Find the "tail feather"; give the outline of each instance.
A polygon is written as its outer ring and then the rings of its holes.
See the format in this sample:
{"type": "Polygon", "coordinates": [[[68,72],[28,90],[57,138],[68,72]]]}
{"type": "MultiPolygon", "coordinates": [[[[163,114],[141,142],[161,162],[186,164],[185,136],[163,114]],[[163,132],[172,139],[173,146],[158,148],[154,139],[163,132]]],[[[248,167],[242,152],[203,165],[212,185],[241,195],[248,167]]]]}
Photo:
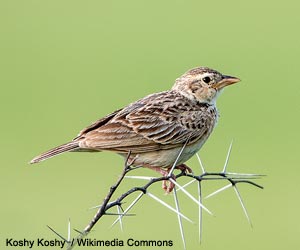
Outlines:
{"type": "Polygon", "coordinates": [[[72,141],[54,148],[38,156],[37,156],[30,161],[31,164],[37,163],[65,152],[73,151],[74,150],[79,149],[79,145],[78,142],[74,141],[72,141]]]}

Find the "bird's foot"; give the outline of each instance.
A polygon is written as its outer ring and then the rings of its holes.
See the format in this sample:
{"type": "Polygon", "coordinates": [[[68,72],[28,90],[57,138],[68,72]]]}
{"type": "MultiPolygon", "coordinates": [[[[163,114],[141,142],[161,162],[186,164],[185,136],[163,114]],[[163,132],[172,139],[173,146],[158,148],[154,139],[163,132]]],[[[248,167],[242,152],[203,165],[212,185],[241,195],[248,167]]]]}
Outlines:
{"type": "MultiPolygon", "coordinates": [[[[175,185],[174,183],[169,181],[170,180],[163,180],[162,183],[162,187],[165,192],[165,193],[169,194],[168,193],[172,192],[173,188],[174,190],[175,185]]],[[[159,167],[151,167],[151,169],[152,169],[162,175],[162,176],[167,177],[169,174],[169,172],[171,168],[164,169],[159,167]]],[[[173,178],[171,179],[176,180],[176,178],[174,174],[172,174],[170,178],[173,178]]]]}
{"type": "MultiPolygon", "coordinates": [[[[166,194],[167,194],[171,193],[175,186],[176,185],[172,182],[168,180],[163,180],[162,183],[162,187],[166,194]]],[[[176,176],[173,174],[171,174],[171,175],[170,179],[171,177],[175,182],[176,180],[176,176]]],[[[169,172],[167,170],[165,175],[162,176],[168,176],[169,172]]]]}
{"type": "Polygon", "coordinates": [[[185,164],[183,164],[176,166],[175,169],[178,169],[182,171],[182,172],[189,173],[193,173],[193,170],[185,164]]]}
{"type": "MultiPolygon", "coordinates": [[[[175,186],[175,184],[171,181],[167,180],[163,180],[162,183],[162,187],[166,194],[171,193],[175,186]]],[[[156,168],[157,167],[153,168],[152,169],[161,174],[161,175],[165,177],[169,176],[170,170],[173,168],[171,167],[170,167],[166,169],[160,168],[158,167],[156,168]]],[[[174,168],[180,170],[183,172],[188,173],[192,173],[192,169],[187,166],[188,165],[182,164],[177,166],[174,168]]],[[[176,176],[172,173],[170,176],[175,182],[176,180],[176,176]]]]}
{"type": "MultiPolygon", "coordinates": [[[[164,180],[162,186],[166,193],[171,193],[175,186],[176,185],[172,182],[167,180],[164,180]]],[[[191,168],[184,164],[182,164],[175,167],[175,169],[181,170],[183,172],[187,173],[191,173],[193,172],[191,168]]],[[[172,167],[171,167],[169,168],[168,168],[166,172],[168,172],[163,176],[168,176],[172,167]]],[[[176,176],[172,173],[170,178],[172,178],[175,182],[176,180],[176,176]]]]}

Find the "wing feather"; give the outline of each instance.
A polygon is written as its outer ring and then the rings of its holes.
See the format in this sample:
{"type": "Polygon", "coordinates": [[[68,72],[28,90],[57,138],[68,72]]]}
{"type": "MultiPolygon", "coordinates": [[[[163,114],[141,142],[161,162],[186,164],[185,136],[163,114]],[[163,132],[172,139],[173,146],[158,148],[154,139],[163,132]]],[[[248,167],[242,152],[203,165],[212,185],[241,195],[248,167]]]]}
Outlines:
{"type": "Polygon", "coordinates": [[[215,120],[216,111],[214,107],[207,104],[196,103],[186,99],[185,97],[173,91],[154,94],[146,97],[136,102],[121,110],[115,112],[96,122],[80,133],[76,140],[79,140],[79,144],[81,148],[87,148],[97,150],[107,150],[119,152],[127,152],[140,153],[174,148],[185,143],[188,137],[190,145],[198,140],[213,127],[215,120]],[[214,115],[208,112],[208,109],[212,109],[214,115]]]}

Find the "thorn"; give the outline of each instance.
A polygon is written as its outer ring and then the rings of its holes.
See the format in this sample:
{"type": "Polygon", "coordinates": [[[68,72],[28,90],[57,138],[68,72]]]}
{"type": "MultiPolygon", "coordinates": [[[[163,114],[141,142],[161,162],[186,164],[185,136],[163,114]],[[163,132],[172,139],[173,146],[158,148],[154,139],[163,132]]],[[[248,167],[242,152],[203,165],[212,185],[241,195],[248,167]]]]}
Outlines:
{"type": "Polygon", "coordinates": [[[205,199],[209,198],[227,189],[233,186],[232,183],[229,184],[221,188],[206,196],[205,199]]]}
{"type": "Polygon", "coordinates": [[[181,191],[179,190],[183,189],[191,184],[197,180],[195,179],[192,180],[184,185],[182,187],[177,189],[176,191],[181,191]]]}
{"type": "Polygon", "coordinates": [[[131,151],[128,151],[127,156],[125,162],[124,166],[125,164],[125,169],[128,169],[130,167],[130,163],[129,165],[128,163],[131,153],[131,151]]]}
{"type": "Polygon", "coordinates": [[[91,210],[100,208],[102,205],[98,205],[93,207],[88,208],[88,210],[91,210]]]}
{"type": "Polygon", "coordinates": [[[74,228],[73,230],[82,235],[85,235],[85,233],[81,231],[74,228]]]}
{"type": "Polygon", "coordinates": [[[119,215],[120,228],[123,233],[123,227],[122,218],[120,206],[118,204],[117,208],[119,215]]]}
{"type": "MultiPolygon", "coordinates": [[[[202,236],[203,230],[202,232],[203,228],[202,229],[203,225],[203,210],[201,206],[198,206],[199,225],[199,243],[201,244],[202,240],[202,236]]],[[[201,205],[202,203],[202,194],[201,183],[202,182],[198,181],[198,201],[201,205]]]]}
{"type": "Polygon", "coordinates": [[[242,177],[246,176],[247,178],[247,176],[254,177],[263,177],[267,176],[263,174],[259,174],[245,173],[238,173],[228,172],[225,174],[230,175],[234,176],[234,175],[242,177]]]}
{"type": "Polygon", "coordinates": [[[55,234],[60,238],[65,241],[65,242],[70,243],[70,242],[57,232],[48,225],[46,226],[55,234]]]}
{"type": "Polygon", "coordinates": [[[131,151],[129,151],[127,161],[126,159],[127,167],[128,167],[132,166],[135,161],[138,157],[138,155],[137,155],[132,159],[130,163],[128,162],[130,157],[131,151]]]}
{"type": "Polygon", "coordinates": [[[131,214],[117,213],[107,213],[107,211],[104,215],[119,216],[123,216],[121,217],[126,216],[136,216],[136,214],[131,214]]]}
{"type": "Polygon", "coordinates": [[[170,177],[171,177],[174,170],[180,157],[183,152],[183,151],[185,148],[190,138],[190,136],[186,141],[182,148],[181,149],[174,163],[167,176],[170,177]]]}
{"type": "Polygon", "coordinates": [[[176,207],[177,215],[179,226],[181,236],[183,244],[184,249],[186,249],[186,245],[184,233],[183,228],[181,216],[179,215],[180,211],[178,199],[176,189],[173,190],[173,191],[175,203],[176,207]]]}
{"type": "Polygon", "coordinates": [[[185,219],[192,223],[193,223],[190,219],[181,213],[177,212],[177,210],[172,207],[157,197],[152,194],[148,192],[146,194],[158,202],[166,207],[180,216],[185,219]]]}
{"type": "Polygon", "coordinates": [[[204,166],[200,157],[198,153],[196,153],[196,156],[200,165],[202,172],[203,175],[205,172],[204,166]]]}
{"type": "MultiPolygon", "coordinates": [[[[127,213],[139,200],[144,194],[145,193],[140,193],[136,198],[127,208],[123,213],[125,215],[120,216],[122,217],[127,214],[127,213]]],[[[117,218],[113,223],[111,226],[112,228],[119,220],[119,218],[117,218]]]]}
{"type": "Polygon", "coordinates": [[[252,229],[253,225],[252,227],[252,223],[251,221],[248,213],[243,201],[241,196],[235,184],[233,187],[235,191],[241,205],[245,215],[252,229]]]}
{"type": "Polygon", "coordinates": [[[68,226],[68,242],[70,242],[71,238],[71,224],[70,219],[69,217],[68,226]]]}
{"type": "Polygon", "coordinates": [[[192,200],[197,204],[200,206],[207,212],[211,215],[213,215],[212,212],[207,209],[204,205],[200,203],[187,191],[175,181],[171,178],[168,180],[170,181],[177,186],[181,188],[184,193],[192,200]]]}
{"type": "Polygon", "coordinates": [[[123,178],[132,179],[136,179],[147,180],[151,180],[156,177],[141,176],[126,176],[123,178]]]}
{"type": "Polygon", "coordinates": [[[222,172],[222,173],[226,173],[226,171],[228,163],[232,148],[233,142],[233,138],[232,140],[229,147],[227,155],[224,166],[222,172]]]}

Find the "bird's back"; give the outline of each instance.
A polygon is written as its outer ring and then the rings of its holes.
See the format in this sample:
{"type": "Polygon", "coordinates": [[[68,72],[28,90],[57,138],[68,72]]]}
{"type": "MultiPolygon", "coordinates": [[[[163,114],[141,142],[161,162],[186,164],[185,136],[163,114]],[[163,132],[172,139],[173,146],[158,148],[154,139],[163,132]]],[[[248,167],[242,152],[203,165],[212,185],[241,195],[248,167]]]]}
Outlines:
{"type": "Polygon", "coordinates": [[[166,91],[147,96],[108,116],[106,118],[96,122],[87,129],[82,131],[80,135],[74,140],[78,140],[80,148],[96,150],[106,150],[120,152],[125,152],[142,153],[165,149],[169,149],[178,147],[186,142],[189,137],[189,144],[192,144],[199,140],[203,135],[211,132],[217,120],[217,111],[214,105],[204,103],[200,103],[189,99],[175,91],[166,91]]]}

